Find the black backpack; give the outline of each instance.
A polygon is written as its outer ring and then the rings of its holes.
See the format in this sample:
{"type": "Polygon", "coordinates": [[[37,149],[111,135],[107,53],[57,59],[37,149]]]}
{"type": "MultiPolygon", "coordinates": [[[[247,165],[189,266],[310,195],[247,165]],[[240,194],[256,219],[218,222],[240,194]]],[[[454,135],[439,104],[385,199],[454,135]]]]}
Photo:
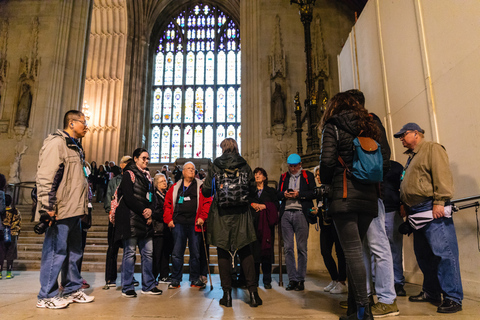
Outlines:
{"type": "Polygon", "coordinates": [[[215,180],[214,185],[217,190],[215,195],[219,206],[223,208],[237,206],[248,205],[249,188],[248,173],[246,172],[242,172],[238,169],[224,169],[222,173],[216,174],[214,180],[215,180]]]}

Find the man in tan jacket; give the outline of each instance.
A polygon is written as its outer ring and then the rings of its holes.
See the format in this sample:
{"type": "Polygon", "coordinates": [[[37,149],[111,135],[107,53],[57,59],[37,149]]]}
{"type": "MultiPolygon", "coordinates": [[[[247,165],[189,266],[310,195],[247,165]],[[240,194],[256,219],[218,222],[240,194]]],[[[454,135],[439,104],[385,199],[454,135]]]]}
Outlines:
{"type": "Polygon", "coordinates": [[[87,125],[83,113],[75,110],[69,110],[64,117],[64,128],[48,136],[45,140],[39,155],[36,180],[38,202],[36,220],[44,221],[44,226],[36,229],[37,234],[45,232],[45,237],[43,245],[40,275],[40,282],[41,286],[36,307],[41,308],[58,309],[67,307],[69,303],[76,302],[83,303],[92,302],[95,297],[86,295],[81,288],[82,280],[78,266],[83,253],[80,216],[87,214],[88,188],[87,178],[90,173],[85,165],[85,156],[79,139],[83,138],[87,131],[87,125]],[[63,288],[63,296],[59,297],[59,287],[57,277],[62,270],[61,284],[63,288]]]}
{"type": "Polygon", "coordinates": [[[442,292],[444,299],[436,311],[442,313],[454,313],[462,310],[463,292],[460,273],[458,245],[452,217],[450,201],[453,195],[453,180],[449,165],[448,157],[444,147],[436,142],[424,141],[424,131],[417,123],[409,123],[393,136],[400,139],[404,147],[409,149],[405,152],[409,157],[402,175],[400,189],[400,196],[407,213],[409,222],[414,231],[414,249],[418,264],[424,276],[422,292],[418,295],[409,297],[410,302],[433,302],[440,303],[442,292]]]}

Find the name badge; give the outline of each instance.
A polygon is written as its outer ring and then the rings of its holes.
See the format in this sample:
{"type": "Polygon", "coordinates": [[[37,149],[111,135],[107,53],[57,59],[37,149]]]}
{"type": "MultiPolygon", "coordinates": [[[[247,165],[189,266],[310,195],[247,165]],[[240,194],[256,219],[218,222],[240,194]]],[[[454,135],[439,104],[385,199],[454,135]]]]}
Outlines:
{"type": "Polygon", "coordinates": [[[189,196],[188,196],[184,198],[184,201],[190,201],[191,200],[189,196]]]}
{"type": "Polygon", "coordinates": [[[180,196],[178,202],[178,204],[182,204],[184,200],[184,197],[182,196],[180,196]]]}

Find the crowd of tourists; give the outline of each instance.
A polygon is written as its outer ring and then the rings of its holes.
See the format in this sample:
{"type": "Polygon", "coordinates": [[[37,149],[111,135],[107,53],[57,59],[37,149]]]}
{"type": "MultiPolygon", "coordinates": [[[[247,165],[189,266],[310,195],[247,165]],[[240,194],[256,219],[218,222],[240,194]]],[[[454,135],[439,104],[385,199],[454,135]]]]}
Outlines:
{"type": "MultiPolygon", "coordinates": [[[[117,167],[112,160],[100,165],[86,162],[80,139],[87,133],[87,124],[81,112],[72,110],[65,114],[64,128],[46,138],[40,153],[37,176],[37,218],[46,224],[37,308],[65,308],[72,302],[91,303],[95,298],[82,291],[89,286],[81,277],[81,263],[86,241],[86,231],[91,224],[91,201],[103,202],[109,221],[104,290],[117,285],[117,260],[119,248],[123,248],[121,275],[122,297],[137,298],[135,287],[141,285],[141,294],[162,295],[158,283],[168,283],[168,289],[178,289],[183,283],[184,258],[187,242],[189,251],[189,286],[202,289],[208,284],[210,244],[216,248],[223,296],[218,303],[225,307],[232,307],[232,287],[248,289],[250,307],[263,305],[257,289],[262,279],[264,289],[271,289],[275,238],[275,226],[279,223],[284,249],[289,291],[304,291],[307,266],[307,244],[311,224],[320,225],[320,251],[332,281],[322,290],[334,294],[348,294],[347,300],[340,303],[348,312],[339,319],[366,319],[398,315],[397,296],[406,296],[402,257],[403,233],[414,233],[414,249],[418,264],[424,275],[422,291],[409,297],[410,302],[435,302],[439,313],[453,313],[462,310],[463,294],[458,261],[458,247],[451,212],[453,184],[446,152],[442,145],[424,140],[424,130],[416,123],[407,123],[395,135],[407,150],[408,160],[405,166],[390,159],[391,152],[384,127],[376,115],[367,111],[363,92],[350,90],[331,97],[320,123],[322,142],[319,165],[312,172],[303,168],[300,155],[293,153],[286,159],[288,170],[280,176],[277,188],[271,188],[267,171],[259,166],[253,170],[240,154],[235,139],[227,138],[221,142],[222,155],[214,160],[206,172],[191,162],[175,167],[172,173],[166,165],[152,176],[148,168],[150,158],[147,150],[138,147],[131,156],[122,156],[117,167]],[[141,256],[141,283],[134,278],[137,246],[141,256]]],[[[16,238],[20,229],[20,216],[6,204],[4,176],[0,181],[0,211],[4,236],[0,242],[0,272],[7,257],[7,278],[11,278],[12,259],[16,259],[16,238]]]]}

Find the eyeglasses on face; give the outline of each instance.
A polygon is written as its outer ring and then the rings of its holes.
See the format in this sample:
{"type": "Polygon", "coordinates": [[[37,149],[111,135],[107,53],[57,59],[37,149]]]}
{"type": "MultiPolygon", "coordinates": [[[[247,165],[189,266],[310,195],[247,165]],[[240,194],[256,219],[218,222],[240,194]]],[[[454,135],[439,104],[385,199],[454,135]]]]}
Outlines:
{"type": "Polygon", "coordinates": [[[399,139],[403,139],[409,134],[415,132],[413,131],[406,131],[406,132],[402,134],[399,138],[399,139]]]}
{"type": "Polygon", "coordinates": [[[140,158],[144,161],[148,161],[151,159],[148,157],[142,157],[140,158]]]}
{"type": "Polygon", "coordinates": [[[71,120],[76,121],[82,123],[86,128],[88,125],[87,121],[82,121],[77,119],[73,119],[71,120]]]}

